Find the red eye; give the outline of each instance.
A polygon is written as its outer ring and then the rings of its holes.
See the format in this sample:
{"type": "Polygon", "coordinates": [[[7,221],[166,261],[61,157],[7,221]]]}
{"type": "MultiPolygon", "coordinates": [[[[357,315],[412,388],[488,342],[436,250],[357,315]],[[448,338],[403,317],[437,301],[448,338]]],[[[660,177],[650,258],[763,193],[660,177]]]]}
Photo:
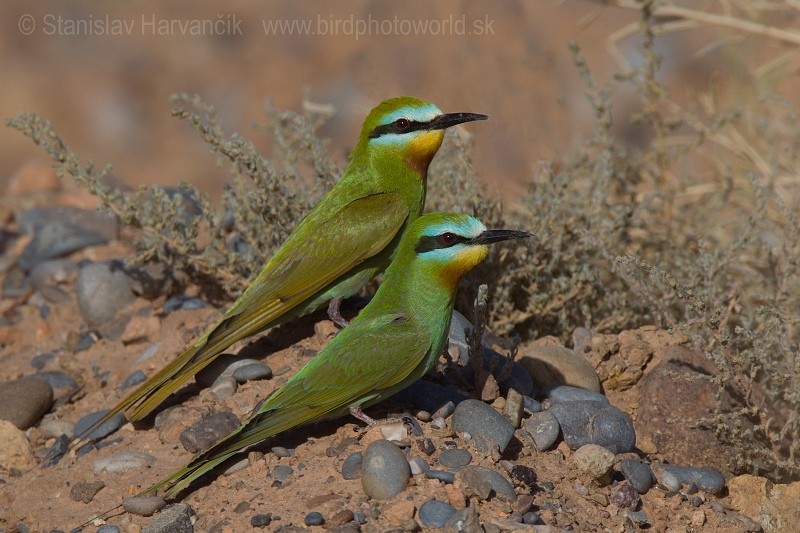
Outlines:
{"type": "Polygon", "coordinates": [[[447,232],[439,236],[440,242],[445,245],[449,246],[455,244],[457,240],[457,236],[451,232],[447,232]]]}
{"type": "Polygon", "coordinates": [[[409,128],[410,126],[410,121],[405,118],[401,118],[397,120],[396,119],[395,124],[396,128],[400,130],[405,130],[409,128]]]}

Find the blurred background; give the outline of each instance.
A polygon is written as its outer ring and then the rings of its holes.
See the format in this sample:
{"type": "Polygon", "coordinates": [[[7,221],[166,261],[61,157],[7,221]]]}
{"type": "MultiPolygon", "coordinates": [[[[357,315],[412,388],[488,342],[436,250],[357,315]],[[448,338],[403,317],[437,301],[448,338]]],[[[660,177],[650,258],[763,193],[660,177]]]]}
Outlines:
{"type": "MultiPolygon", "coordinates": [[[[466,126],[476,139],[475,167],[484,183],[508,202],[518,197],[537,165],[557,157],[589,130],[594,120],[568,46],[570,39],[579,43],[595,76],[603,84],[622,69],[621,62],[637,63],[637,34],[625,38],[626,28],[635,30],[638,12],[584,0],[492,1],[470,0],[389,2],[372,0],[298,2],[274,0],[256,3],[204,1],[99,3],[75,1],[5,2],[1,4],[0,56],[6,73],[0,80],[0,114],[6,119],[23,110],[40,113],[81,156],[102,165],[110,162],[123,183],[172,185],[184,179],[215,198],[227,176],[188,125],[170,116],[169,95],[178,92],[196,93],[218,109],[225,131],[238,131],[268,151],[268,139],[253,128],[254,121],[263,121],[263,99],[270,98],[278,108],[300,110],[305,94],[315,103],[333,105],[337,114],[322,130],[341,164],[358,136],[361,121],[372,106],[388,97],[406,94],[432,101],[444,110],[487,113],[491,122],[466,126]],[[615,40],[616,55],[610,52],[610,40],[615,40]]],[[[709,46],[708,28],[666,34],[656,42],[665,59],[659,74],[675,99],[701,91],[711,83],[725,84],[725,43],[709,46]]],[[[4,126],[0,131],[0,188],[27,162],[47,159],[28,139],[4,126]]],[[[639,100],[626,101],[624,92],[615,96],[615,128],[621,143],[641,143],[628,115],[638,107],[639,100]]]]}

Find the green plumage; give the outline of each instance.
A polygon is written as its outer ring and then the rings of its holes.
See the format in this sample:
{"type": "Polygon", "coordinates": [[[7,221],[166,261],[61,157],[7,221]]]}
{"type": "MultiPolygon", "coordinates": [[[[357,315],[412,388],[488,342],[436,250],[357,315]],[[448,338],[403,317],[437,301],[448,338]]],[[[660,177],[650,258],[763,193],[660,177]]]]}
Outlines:
{"type": "Polygon", "coordinates": [[[334,298],[345,298],[354,294],[388,265],[407,226],[421,214],[424,207],[428,164],[438,149],[443,129],[459,123],[487,118],[482,115],[460,114],[443,114],[433,105],[415,98],[403,97],[384,101],[371,111],[365,120],[360,137],[342,178],[316,208],[301,221],[274,256],[238,299],[226,312],[220,323],[125,398],[92,426],[76,437],[76,442],[122,411],[129,421],[137,421],[148,415],[179,387],[234,343],[290,319],[310,313],[334,298]],[[405,133],[399,120],[414,124],[405,133]],[[374,135],[377,128],[392,130],[380,136],[374,135]]]}

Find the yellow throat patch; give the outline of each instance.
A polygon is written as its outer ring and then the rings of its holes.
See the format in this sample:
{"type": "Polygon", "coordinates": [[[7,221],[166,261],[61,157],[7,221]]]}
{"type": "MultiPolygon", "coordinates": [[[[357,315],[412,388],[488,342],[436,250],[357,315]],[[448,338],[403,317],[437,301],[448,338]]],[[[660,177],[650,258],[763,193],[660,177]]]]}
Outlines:
{"type": "Polygon", "coordinates": [[[409,146],[407,153],[407,160],[410,165],[421,172],[427,172],[428,165],[443,142],[444,130],[432,130],[421,133],[413,138],[409,146]]]}
{"type": "Polygon", "coordinates": [[[455,259],[447,263],[440,271],[440,278],[443,284],[450,289],[454,290],[463,276],[486,258],[488,251],[488,247],[484,245],[480,246],[472,246],[465,249],[458,254],[455,259]]]}

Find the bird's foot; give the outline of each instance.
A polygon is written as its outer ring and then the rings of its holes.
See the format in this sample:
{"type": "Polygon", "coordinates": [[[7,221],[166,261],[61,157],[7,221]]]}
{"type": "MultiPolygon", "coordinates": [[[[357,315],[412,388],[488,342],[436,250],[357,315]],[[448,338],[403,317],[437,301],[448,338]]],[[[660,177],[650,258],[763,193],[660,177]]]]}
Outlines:
{"type": "Polygon", "coordinates": [[[362,411],[360,406],[356,406],[349,409],[351,415],[365,423],[370,427],[374,426],[377,422],[372,418],[367,415],[362,411]]]}
{"type": "Polygon", "coordinates": [[[346,319],[344,319],[340,312],[341,304],[343,299],[339,297],[335,297],[330,300],[328,308],[328,315],[331,320],[341,329],[345,328],[349,323],[346,319]]]}

